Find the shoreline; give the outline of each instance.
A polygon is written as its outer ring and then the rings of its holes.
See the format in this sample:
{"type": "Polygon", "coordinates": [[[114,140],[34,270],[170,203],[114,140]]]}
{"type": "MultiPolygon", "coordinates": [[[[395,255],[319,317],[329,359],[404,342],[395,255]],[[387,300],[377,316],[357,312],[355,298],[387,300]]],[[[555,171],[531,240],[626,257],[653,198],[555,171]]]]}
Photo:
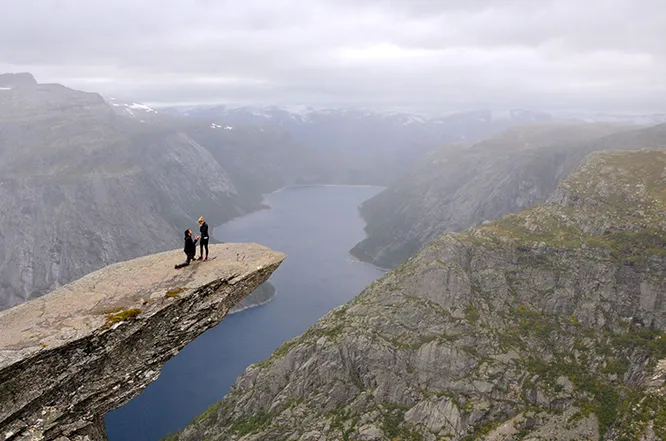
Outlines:
{"type": "Polygon", "coordinates": [[[367,188],[381,188],[385,189],[389,187],[378,185],[356,184],[292,184],[277,189],[268,193],[261,194],[262,199],[259,203],[259,207],[255,209],[229,219],[221,223],[212,226],[211,236],[214,236],[214,229],[220,226],[237,220],[262,210],[271,209],[272,207],[266,203],[266,198],[290,188],[301,187],[344,187],[367,188]]]}
{"type": "Polygon", "coordinates": [[[368,188],[388,188],[385,186],[380,185],[362,184],[294,184],[285,186],[263,195],[264,199],[269,196],[287,189],[295,187],[345,187],[368,188]]]}
{"type": "Polygon", "coordinates": [[[244,310],[261,306],[273,300],[277,293],[276,288],[269,281],[262,284],[255,290],[246,297],[231,308],[229,313],[233,313],[240,312],[244,310]]]}
{"type": "MultiPolygon", "coordinates": [[[[294,184],[285,186],[268,193],[262,194],[262,199],[260,203],[261,207],[229,220],[213,227],[211,235],[214,238],[215,229],[219,226],[235,221],[244,217],[265,209],[271,209],[271,206],[265,203],[267,198],[273,195],[288,189],[298,187],[342,187],[365,188],[387,188],[379,185],[349,184],[294,184]]],[[[277,295],[277,290],[274,290],[273,294],[268,298],[258,303],[241,307],[237,309],[232,308],[228,313],[229,315],[238,313],[265,305],[274,300],[277,295]]],[[[364,260],[353,254],[350,248],[348,255],[352,263],[361,263],[371,265],[386,274],[393,269],[390,268],[384,268],[377,265],[371,261],[364,260]]]]}
{"type": "Polygon", "coordinates": [[[378,265],[370,261],[367,261],[359,258],[353,254],[350,249],[348,253],[348,255],[352,258],[350,259],[352,263],[359,263],[368,264],[373,266],[381,271],[385,273],[387,273],[391,271],[396,268],[385,268],[378,265]]]}
{"type": "Polygon", "coordinates": [[[230,309],[227,315],[230,315],[242,312],[251,309],[266,305],[267,304],[274,300],[277,295],[277,291],[275,291],[269,298],[259,303],[251,305],[245,306],[239,309],[233,309],[235,308],[230,309]]]}
{"type": "MultiPolygon", "coordinates": [[[[280,188],[268,193],[263,194],[261,202],[262,206],[266,203],[266,199],[271,196],[278,193],[291,188],[316,187],[340,187],[363,188],[381,188],[385,189],[389,187],[379,185],[359,184],[292,184],[280,188]]],[[[267,205],[268,209],[271,207],[267,205]]]]}

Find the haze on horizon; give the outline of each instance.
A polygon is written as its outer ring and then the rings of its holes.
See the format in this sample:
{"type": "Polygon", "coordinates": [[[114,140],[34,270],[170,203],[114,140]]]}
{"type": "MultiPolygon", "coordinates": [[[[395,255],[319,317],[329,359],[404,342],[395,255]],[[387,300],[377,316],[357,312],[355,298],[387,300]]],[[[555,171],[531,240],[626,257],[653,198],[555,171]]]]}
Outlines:
{"type": "Polygon", "coordinates": [[[235,1],[191,0],[187,1],[129,0],[4,0],[0,17],[0,72],[32,72],[40,82],[58,82],[71,87],[153,103],[225,103],[371,107],[428,113],[485,108],[570,109],[627,113],[666,112],[666,3],[661,0],[395,0],[253,0],[235,1]]]}

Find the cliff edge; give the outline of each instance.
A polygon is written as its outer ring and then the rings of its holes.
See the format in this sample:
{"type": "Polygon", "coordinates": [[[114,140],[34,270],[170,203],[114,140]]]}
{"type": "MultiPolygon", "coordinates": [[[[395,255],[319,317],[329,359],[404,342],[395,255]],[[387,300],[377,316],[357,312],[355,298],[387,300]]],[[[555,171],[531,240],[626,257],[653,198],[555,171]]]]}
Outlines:
{"type": "Polygon", "coordinates": [[[197,262],[179,271],[172,267],[183,259],[182,250],[170,251],[108,266],[58,289],[51,294],[0,313],[0,441],[45,440],[104,440],[103,414],[127,402],[158,377],[162,365],[193,339],[222,320],[230,309],[267,280],[286,256],[256,244],[222,244],[211,246],[211,253],[215,258],[207,262],[197,262]]]}

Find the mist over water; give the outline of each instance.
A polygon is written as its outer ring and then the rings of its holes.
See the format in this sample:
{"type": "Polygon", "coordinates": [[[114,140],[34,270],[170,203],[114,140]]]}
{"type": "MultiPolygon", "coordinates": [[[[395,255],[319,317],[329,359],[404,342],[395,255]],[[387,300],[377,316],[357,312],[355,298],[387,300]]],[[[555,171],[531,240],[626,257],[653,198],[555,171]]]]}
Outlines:
{"type": "Polygon", "coordinates": [[[214,235],[218,240],[229,242],[256,242],[286,253],[288,257],[270,279],[277,291],[276,299],[266,305],[228,316],[221,324],[205,333],[164,366],[160,378],[129,404],[105,416],[110,441],[154,441],[184,426],[225,394],[238,376],[251,364],[266,358],[285,341],[299,335],[330,310],[350,300],[372,281],[384,273],[370,264],[354,261],[348,253],[349,249],[364,238],[364,222],[358,212],[358,205],[381,191],[379,187],[330,186],[291,187],[272,194],[264,201],[272,208],[251,214],[215,228],[214,235]]]}

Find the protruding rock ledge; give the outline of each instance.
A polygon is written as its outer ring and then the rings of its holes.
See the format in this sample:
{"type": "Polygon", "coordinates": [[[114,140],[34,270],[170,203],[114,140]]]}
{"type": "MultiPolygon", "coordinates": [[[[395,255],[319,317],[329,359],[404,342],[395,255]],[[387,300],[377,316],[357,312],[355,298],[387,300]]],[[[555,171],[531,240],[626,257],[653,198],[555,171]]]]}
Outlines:
{"type": "Polygon", "coordinates": [[[84,277],[57,290],[51,294],[0,313],[0,441],[17,440],[91,440],[104,438],[103,414],[127,402],[158,377],[162,365],[193,339],[222,320],[231,308],[265,281],[283,261],[285,255],[256,244],[224,244],[211,246],[212,261],[195,263],[177,271],[173,265],[183,260],[182,250],[170,251],[112,265],[84,277]]]}

